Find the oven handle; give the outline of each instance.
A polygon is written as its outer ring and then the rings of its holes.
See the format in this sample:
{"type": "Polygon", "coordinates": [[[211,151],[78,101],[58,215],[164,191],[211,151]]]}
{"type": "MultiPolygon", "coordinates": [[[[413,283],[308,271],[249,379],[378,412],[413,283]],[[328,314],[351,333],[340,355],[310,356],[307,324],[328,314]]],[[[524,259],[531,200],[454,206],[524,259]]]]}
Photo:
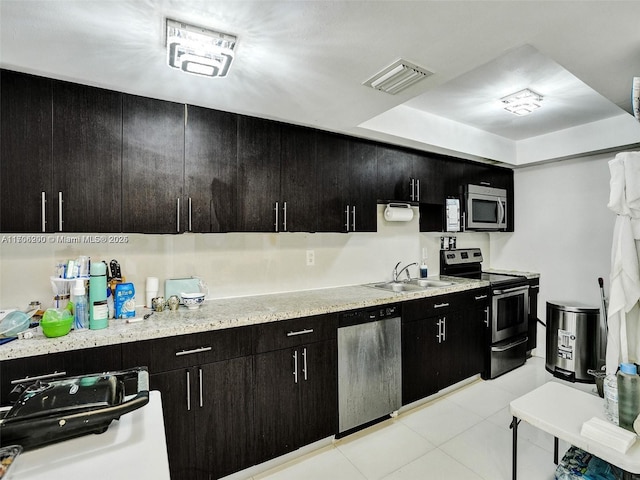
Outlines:
{"type": "Polygon", "coordinates": [[[511,293],[528,291],[529,287],[528,285],[525,286],[516,287],[500,290],[494,290],[494,295],[501,295],[511,293]]]}
{"type": "Polygon", "coordinates": [[[504,346],[496,347],[498,346],[492,346],[491,349],[492,352],[503,352],[517,346],[527,342],[529,337],[525,337],[521,339],[511,343],[504,346]]]}

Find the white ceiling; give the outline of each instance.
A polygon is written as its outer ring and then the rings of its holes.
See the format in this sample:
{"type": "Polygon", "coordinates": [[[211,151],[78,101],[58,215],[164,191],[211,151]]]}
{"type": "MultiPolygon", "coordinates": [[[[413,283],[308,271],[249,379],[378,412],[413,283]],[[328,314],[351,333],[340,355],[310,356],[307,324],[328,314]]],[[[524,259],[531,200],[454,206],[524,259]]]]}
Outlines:
{"type": "Polygon", "coordinates": [[[631,78],[640,75],[640,1],[411,1],[119,0],[0,0],[0,63],[1,67],[162,99],[285,121],[470,158],[519,165],[576,156],[590,152],[640,145],[640,124],[631,115],[631,78]],[[166,66],[164,19],[168,17],[238,35],[236,57],[227,78],[212,79],[183,74],[166,66]],[[434,72],[431,76],[399,94],[391,96],[361,85],[365,80],[400,57],[434,72]],[[545,107],[526,117],[515,117],[495,104],[503,96],[527,87],[543,95],[545,107]]]}

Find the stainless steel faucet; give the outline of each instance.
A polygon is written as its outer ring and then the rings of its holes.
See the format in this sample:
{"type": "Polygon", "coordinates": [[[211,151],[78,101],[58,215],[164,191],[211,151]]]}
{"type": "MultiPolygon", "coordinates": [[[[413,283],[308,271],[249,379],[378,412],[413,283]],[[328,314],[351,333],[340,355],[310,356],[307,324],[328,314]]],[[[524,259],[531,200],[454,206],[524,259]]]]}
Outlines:
{"type": "Polygon", "coordinates": [[[398,268],[401,264],[401,262],[398,262],[394,268],[392,274],[392,275],[393,282],[400,282],[399,278],[402,273],[405,272],[407,277],[406,282],[410,281],[411,277],[408,268],[415,265],[417,266],[417,262],[413,262],[413,263],[407,265],[400,270],[398,272],[398,268]]]}

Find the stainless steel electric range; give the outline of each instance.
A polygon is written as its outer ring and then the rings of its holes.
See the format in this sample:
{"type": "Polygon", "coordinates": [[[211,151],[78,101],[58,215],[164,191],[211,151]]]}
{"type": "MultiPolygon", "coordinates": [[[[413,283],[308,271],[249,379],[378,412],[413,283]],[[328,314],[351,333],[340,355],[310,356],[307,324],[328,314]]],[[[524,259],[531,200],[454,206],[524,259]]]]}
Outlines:
{"type": "Polygon", "coordinates": [[[487,363],[483,378],[494,378],[518,367],[525,363],[527,354],[529,303],[529,281],[523,276],[483,272],[481,264],[483,260],[480,248],[468,248],[470,249],[440,250],[440,274],[489,281],[491,290],[490,341],[487,347],[487,363]]]}

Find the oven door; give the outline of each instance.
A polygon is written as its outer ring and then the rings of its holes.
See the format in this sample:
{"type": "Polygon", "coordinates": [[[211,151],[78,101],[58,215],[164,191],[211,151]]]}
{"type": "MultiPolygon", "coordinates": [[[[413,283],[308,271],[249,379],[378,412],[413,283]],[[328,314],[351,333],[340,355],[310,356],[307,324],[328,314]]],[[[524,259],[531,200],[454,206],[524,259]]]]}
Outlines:
{"type": "Polygon", "coordinates": [[[508,288],[497,288],[493,289],[492,302],[492,343],[499,342],[527,332],[528,328],[529,294],[529,285],[525,285],[508,288]]]}

